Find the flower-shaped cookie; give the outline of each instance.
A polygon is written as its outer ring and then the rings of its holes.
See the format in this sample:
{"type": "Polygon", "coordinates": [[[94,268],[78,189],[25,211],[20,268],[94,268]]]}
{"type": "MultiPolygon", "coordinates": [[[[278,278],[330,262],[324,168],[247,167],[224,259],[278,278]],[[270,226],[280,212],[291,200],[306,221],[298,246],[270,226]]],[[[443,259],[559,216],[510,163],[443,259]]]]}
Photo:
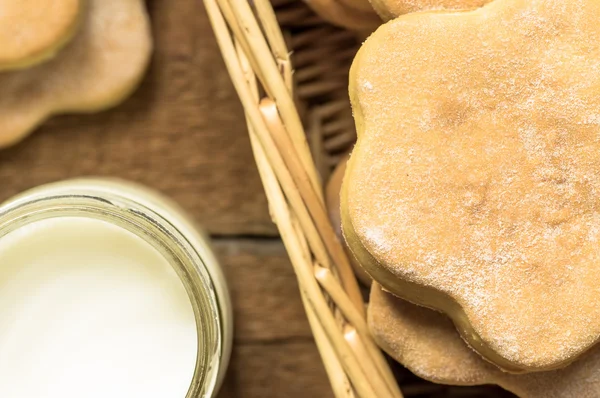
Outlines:
{"type": "Polygon", "coordinates": [[[380,286],[373,284],[368,312],[369,326],[377,343],[391,356],[419,376],[436,383],[455,385],[471,385],[496,384],[524,398],[590,398],[600,396],[600,347],[596,347],[579,360],[563,369],[519,375],[504,372],[483,359],[469,348],[460,337],[451,321],[440,313],[409,303],[382,290],[380,286]]]}
{"type": "Polygon", "coordinates": [[[468,343],[489,360],[510,371],[541,371],[565,366],[598,342],[600,335],[600,18],[600,0],[497,0],[477,10],[458,13],[425,12],[409,14],[383,25],[366,41],[353,62],[350,89],[359,139],[349,161],[342,193],[342,222],[349,247],[372,277],[395,295],[448,314],[468,343]]]}
{"type": "Polygon", "coordinates": [[[423,11],[460,10],[471,10],[482,6],[493,0],[369,0],[372,6],[379,15],[385,20],[389,20],[408,13],[423,11]]]}
{"type": "Polygon", "coordinates": [[[51,1],[43,0],[0,0],[0,70],[5,70],[26,67],[51,57],[72,37],[76,30],[84,7],[83,0],[55,0],[51,1]]]}
{"type": "Polygon", "coordinates": [[[61,112],[90,112],[105,109],[121,101],[135,88],[143,75],[150,58],[152,44],[149,23],[143,0],[88,0],[81,26],[76,36],[54,59],[28,69],[0,73],[0,147],[8,145],[20,139],[30,132],[49,116],[61,112]]]}

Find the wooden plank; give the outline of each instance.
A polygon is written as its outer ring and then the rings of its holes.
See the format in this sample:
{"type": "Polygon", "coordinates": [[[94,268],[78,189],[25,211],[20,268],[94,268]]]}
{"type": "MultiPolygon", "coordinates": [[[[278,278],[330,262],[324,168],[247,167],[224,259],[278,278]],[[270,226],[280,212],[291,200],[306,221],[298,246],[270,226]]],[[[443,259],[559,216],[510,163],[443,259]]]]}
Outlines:
{"type": "Polygon", "coordinates": [[[238,345],[234,352],[231,365],[219,397],[224,398],[325,398],[333,396],[328,380],[313,342],[286,342],[270,344],[246,345],[238,345]]]}
{"type": "Polygon", "coordinates": [[[223,266],[229,285],[234,306],[236,325],[235,340],[241,343],[254,343],[262,341],[312,337],[300,298],[295,275],[282,243],[278,240],[249,241],[245,240],[217,240],[214,245],[223,266]]]}
{"type": "Polygon", "coordinates": [[[294,273],[282,243],[278,240],[222,240],[214,241],[214,246],[227,277],[234,306],[235,329],[234,348],[231,364],[220,398],[319,397],[332,397],[332,392],[304,313],[294,273]]]}
{"type": "Polygon", "coordinates": [[[52,120],[18,146],[0,152],[0,201],[22,190],[47,182],[84,175],[95,175],[119,177],[141,182],[168,194],[194,215],[213,234],[257,234],[276,235],[276,230],[269,218],[266,202],[254,164],[240,104],[231,84],[217,47],[201,0],[153,0],[148,2],[153,25],[156,49],[150,69],[141,87],[129,100],[115,109],[95,115],[60,116],[52,120]]]}

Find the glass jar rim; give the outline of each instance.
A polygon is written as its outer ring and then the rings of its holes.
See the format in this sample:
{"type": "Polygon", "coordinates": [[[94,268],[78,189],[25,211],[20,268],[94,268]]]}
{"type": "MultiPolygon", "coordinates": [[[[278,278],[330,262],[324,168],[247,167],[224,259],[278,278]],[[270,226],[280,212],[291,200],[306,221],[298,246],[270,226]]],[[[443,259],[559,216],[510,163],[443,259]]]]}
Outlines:
{"type": "Polygon", "coordinates": [[[213,281],[204,259],[181,231],[165,217],[149,207],[127,196],[122,196],[112,192],[87,188],[76,189],[70,188],[62,192],[50,192],[38,191],[26,192],[0,206],[0,238],[30,223],[56,217],[84,217],[104,221],[125,229],[146,241],[165,258],[178,275],[189,297],[195,318],[198,344],[197,348],[195,369],[186,398],[195,398],[212,395],[218,379],[218,371],[223,351],[223,330],[220,305],[213,281]]]}

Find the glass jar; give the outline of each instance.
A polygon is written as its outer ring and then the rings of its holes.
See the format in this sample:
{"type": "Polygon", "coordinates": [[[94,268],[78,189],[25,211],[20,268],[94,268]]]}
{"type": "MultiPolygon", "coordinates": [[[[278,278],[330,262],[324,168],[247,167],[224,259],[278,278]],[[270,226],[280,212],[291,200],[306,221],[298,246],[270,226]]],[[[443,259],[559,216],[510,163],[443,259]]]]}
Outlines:
{"type": "Polygon", "coordinates": [[[79,179],[45,185],[26,192],[11,199],[0,207],[0,238],[30,223],[54,217],[87,217],[104,221],[125,229],[149,243],[164,257],[177,273],[189,296],[195,317],[198,342],[195,369],[186,398],[213,397],[219,389],[228,363],[231,350],[233,322],[231,303],[222,271],[208,243],[208,239],[185,213],[175,203],[153,191],[135,184],[116,180],[100,179],[79,179]]]}

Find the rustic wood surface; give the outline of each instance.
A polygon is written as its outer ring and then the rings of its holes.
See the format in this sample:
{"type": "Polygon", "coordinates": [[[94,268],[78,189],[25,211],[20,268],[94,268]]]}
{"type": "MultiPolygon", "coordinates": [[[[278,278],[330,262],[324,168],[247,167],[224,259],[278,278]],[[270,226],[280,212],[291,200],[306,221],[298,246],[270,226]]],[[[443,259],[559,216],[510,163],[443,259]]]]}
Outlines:
{"type": "Polygon", "coordinates": [[[152,64],[142,85],[132,97],[115,109],[95,115],[62,116],[54,118],[17,146],[0,151],[0,201],[25,189],[47,182],[87,175],[120,177],[146,184],[172,197],[186,209],[215,237],[216,247],[229,280],[234,303],[236,330],[232,362],[220,398],[327,397],[332,395],[304,314],[293,272],[268,213],[267,204],[253,160],[241,107],[225,70],[202,4],[199,0],[153,0],[148,2],[156,46],[152,64]]]}
{"type": "Polygon", "coordinates": [[[53,119],[16,147],[0,152],[0,201],[26,188],[47,182],[83,175],[116,176],[144,183],[171,196],[201,221],[211,233],[222,235],[276,235],[276,229],[271,223],[258,175],[253,162],[241,107],[230,82],[200,0],[150,0],[148,6],[152,21],[156,49],[151,66],[142,85],[132,97],[115,109],[95,115],[62,116],[53,119]]]}
{"type": "MultiPolygon", "coordinates": [[[[233,357],[220,398],[332,397],[331,391],[302,308],[294,274],[268,213],[266,200],[254,165],[241,108],[222,61],[204,10],[201,0],[148,0],[148,6],[152,21],[156,48],[151,66],[141,86],[131,98],[115,109],[95,115],[56,116],[18,146],[0,151],[0,200],[4,200],[20,191],[43,183],[81,176],[105,176],[118,177],[146,184],[172,197],[193,215],[215,237],[215,246],[229,280],[233,300],[236,326],[233,357]]],[[[417,383],[417,390],[411,396],[432,396],[417,383]]],[[[456,396],[451,389],[442,396],[456,396]]],[[[410,390],[410,381],[403,380],[410,390]]]]}
{"type": "Polygon", "coordinates": [[[248,397],[332,397],[331,391],[305,316],[296,284],[295,276],[282,243],[278,240],[219,239],[215,241],[215,247],[229,282],[234,305],[235,331],[232,362],[220,398],[248,397]]]}

